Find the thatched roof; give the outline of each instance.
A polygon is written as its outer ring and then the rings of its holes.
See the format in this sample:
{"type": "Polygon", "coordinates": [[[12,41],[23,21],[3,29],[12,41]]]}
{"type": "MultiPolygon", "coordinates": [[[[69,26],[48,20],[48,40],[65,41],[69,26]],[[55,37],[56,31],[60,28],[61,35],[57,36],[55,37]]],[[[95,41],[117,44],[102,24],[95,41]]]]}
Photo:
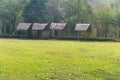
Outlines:
{"type": "Polygon", "coordinates": [[[28,30],[30,28],[31,24],[32,23],[19,23],[18,27],[17,25],[17,30],[28,30]]]}
{"type": "Polygon", "coordinates": [[[55,30],[64,30],[66,26],[66,23],[51,23],[50,28],[50,29],[55,30]]]}
{"type": "Polygon", "coordinates": [[[48,24],[46,23],[41,23],[43,24],[39,23],[34,23],[32,27],[32,30],[45,30],[45,28],[46,28],[48,24]]]}
{"type": "Polygon", "coordinates": [[[82,32],[87,31],[91,28],[91,24],[76,24],[75,31],[84,31],[82,32]]]}

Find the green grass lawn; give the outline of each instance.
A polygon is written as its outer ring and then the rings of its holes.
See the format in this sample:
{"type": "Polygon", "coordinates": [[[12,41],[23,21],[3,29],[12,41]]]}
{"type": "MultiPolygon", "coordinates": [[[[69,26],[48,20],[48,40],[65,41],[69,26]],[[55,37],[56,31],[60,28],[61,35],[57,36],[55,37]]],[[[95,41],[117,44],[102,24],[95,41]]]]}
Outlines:
{"type": "Polygon", "coordinates": [[[0,80],[120,80],[120,43],[110,42],[89,42],[71,41],[66,41],[46,40],[25,40],[7,39],[0,39],[0,80]]]}

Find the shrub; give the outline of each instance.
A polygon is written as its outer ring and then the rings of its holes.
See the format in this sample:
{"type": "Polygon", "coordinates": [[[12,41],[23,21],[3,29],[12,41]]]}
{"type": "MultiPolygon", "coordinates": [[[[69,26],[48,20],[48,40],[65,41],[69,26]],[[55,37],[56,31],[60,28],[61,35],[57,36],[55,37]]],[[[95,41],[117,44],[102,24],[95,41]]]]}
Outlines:
{"type": "Polygon", "coordinates": [[[64,40],[77,40],[90,41],[113,41],[117,42],[118,40],[110,38],[97,37],[84,37],[72,36],[63,36],[61,37],[57,37],[57,39],[64,40]]]}

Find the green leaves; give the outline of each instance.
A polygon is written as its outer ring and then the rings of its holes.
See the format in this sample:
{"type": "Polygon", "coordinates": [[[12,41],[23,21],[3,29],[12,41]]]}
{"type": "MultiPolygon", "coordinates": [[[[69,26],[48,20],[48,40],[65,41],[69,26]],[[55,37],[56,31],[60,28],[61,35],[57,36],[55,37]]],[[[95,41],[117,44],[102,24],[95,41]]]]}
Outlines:
{"type": "Polygon", "coordinates": [[[0,21],[2,22],[1,27],[2,25],[2,33],[5,34],[11,35],[14,34],[15,28],[17,22],[17,18],[19,14],[19,13],[22,9],[22,7],[21,3],[20,3],[16,0],[6,0],[1,2],[2,5],[0,7],[0,13],[1,11],[0,16],[1,20],[0,21]]]}
{"type": "Polygon", "coordinates": [[[23,13],[24,21],[27,22],[32,22],[30,23],[39,22],[45,22],[46,20],[46,13],[47,15],[46,10],[47,10],[46,7],[46,0],[30,0],[30,2],[26,4],[26,6],[24,8],[23,13]]]}
{"type": "MultiPolygon", "coordinates": [[[[0,23],[1,29],[3,34],[7,34],[11,35],[14,34],[15,28],[19,22],[27,22],[31,23],[38,22],[42,23],[51,22],[66,22],[68,23],[70,28],[69,32],[70,34],[74,34],[74,30],[75,24],[79,22],[79,21],[82,23],[90,23],[97,26],[98,27],[94,27],[96,30],[96,28],[100,28],[102,30],[100,34],[105,33],[111,36],[114,35],[110,33],[117,33],[120,25],[120,1],[108,0],[80,0],[80,4],[78,4],[78,0],[0,0],[0,23]]],[[[104,37],[104,35],[100,36],[103,37],[104,37]]],[[[96,32],[93,33],[96,34],[96,32]]]]}

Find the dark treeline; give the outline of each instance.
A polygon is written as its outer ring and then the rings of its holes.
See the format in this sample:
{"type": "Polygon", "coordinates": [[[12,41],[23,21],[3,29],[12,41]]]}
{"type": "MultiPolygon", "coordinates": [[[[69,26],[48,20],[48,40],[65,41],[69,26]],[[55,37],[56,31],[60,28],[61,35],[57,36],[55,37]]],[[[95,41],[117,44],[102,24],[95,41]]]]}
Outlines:
{"type": "Polygon", "coordinates": [[[74,28],[76,23],[89,23],[93,25],[92,28],[93,28],[92,33],[90,36],[93,37],[118,38],[120,38],[120,1],[114,0],[0,0],[0,35],[8,35],[10,36],[15,35],[16,27],[20,22],[33,23],[35,22],[40,23],[59,22],[64,22],[68,23],[69,29],[67,36],[73,35],[74,33],[74,28]]]}

